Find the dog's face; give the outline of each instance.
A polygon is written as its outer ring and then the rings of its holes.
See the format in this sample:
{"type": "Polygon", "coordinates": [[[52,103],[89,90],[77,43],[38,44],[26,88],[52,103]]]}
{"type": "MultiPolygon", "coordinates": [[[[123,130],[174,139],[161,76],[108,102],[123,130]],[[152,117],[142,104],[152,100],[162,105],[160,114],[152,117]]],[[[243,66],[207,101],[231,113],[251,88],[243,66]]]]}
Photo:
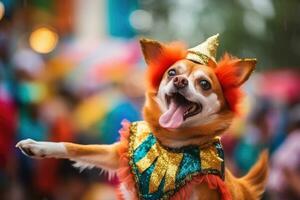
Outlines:
{"type": "Polygon", "coordinates": [[[221,87],[215,74],[213,68],[184,59],[177,62],[170,67],[165,73],[160,83],[155,100],[159,107],[162,114],[159,119],[159,123],[163,128],[174,129],[188,127],[195,127],[208,122],[216,117],[225,103],[221,87]]]}
{"type": "MultiPolygon", "coordinates": [[[[222,66],[209,59],[208,65],[203,65],[187,59],[185,57],[175,61],[165,69],[162,76],[159,75],[157,81],[155,74],[152,78],[156,79],[157,84],[146,92],[146,102],[144,108],[144,118],[154,130],[157,137],[163,140],[168,140],[171,144],[174,140],[179,141],[179,145],[186,144],[196,143],[197,139],[206,136],[212,137],[221,134],[224,130],[228,128],[232,120],[234,113],[227,100],[237,93],[224,93],[224,88],[232,87],[237,88],[248,79],[255,66],[254,60],[246,60],[236,59],[233,61],[229,60],[229,66],[222,66]],[[231,66],[232,61],[235,63],[231,66]]],[[[158,42],[150,40],[142,40],[141,45],[146,62],[151,68],[151,61],[155,61],[164,50],[165,46],[158,42]]]]}

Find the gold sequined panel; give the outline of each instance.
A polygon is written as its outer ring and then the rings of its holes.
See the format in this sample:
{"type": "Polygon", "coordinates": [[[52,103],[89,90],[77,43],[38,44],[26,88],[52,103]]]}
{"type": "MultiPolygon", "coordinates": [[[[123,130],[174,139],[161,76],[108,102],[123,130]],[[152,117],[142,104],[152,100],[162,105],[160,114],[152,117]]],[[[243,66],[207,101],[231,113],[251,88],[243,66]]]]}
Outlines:
{"type": "Polygon", "coordinates": [[[206,148],[200,150],[200,157],[202,170],[211,169],[216,169],[220,171],[221,171],[221,164],[223,160],[223,159],[218,156],[217,150],[215,146],[213,145],[211,145],[206,148]]]}
{"type": "Polygon", "coordinates": [[[151,131],[149,128],[149,127],[146,122],[142,121],[138,122],[136,122],[136,126],[133,126],[134,129],[136,129],[136,130],[132,130],[132,133],[136,134],[133,136],[135,137],[133,143],[133,149],[135,150],[147,137],[151,131]]]}

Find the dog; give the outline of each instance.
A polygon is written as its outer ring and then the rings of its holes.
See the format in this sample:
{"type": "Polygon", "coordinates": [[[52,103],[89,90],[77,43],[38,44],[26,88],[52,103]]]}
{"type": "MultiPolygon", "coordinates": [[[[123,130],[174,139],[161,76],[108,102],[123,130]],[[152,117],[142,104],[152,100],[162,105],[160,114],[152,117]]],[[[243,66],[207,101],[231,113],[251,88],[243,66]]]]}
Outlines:
{"type": "Polygon", "coordinates": [[[182,43],[176,43],[164,44],[154,40],[140,39],[141,48],[148,68],[146,74],[147,86],[143,111],[144,121],[136,122],[122,122],[123,127],[120,131],[120,141],[110,145],[83,145],[71,143],[40,142],[29,139],[18,142],[16,146],[26,155],[35,158],[59,158],[71,160],[75,162],[74,166],[82,169],[95,167],[103,169],[111,175],[116,174],[121,182],[118,192],[119,199],[144,199],[148,200],[161,199],[188,199],[192,200],[217,199],[254,200],[259,199],[264,191],[268,173],[268,155],[267,151],[262,152],[257,162],[243,178],[237,178],[225,167],[223,151],[219,136],[228,129],[234,117],[239,115],[239,104],[243,96],[240,87],[249,77],[255,68],[256,59],[239,59],[226,54],[218,63],[215,59],[216,51],[219,43],[218,34],[213,36],[194,48],[186,49],[182,43]]]}

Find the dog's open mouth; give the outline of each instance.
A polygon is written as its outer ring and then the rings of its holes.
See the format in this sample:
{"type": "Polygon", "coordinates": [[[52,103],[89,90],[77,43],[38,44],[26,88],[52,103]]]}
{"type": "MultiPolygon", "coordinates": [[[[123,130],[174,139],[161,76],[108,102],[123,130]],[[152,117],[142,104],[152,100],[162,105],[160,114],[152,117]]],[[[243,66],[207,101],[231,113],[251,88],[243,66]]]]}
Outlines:
{"type": "Polygon", "coordinates": [[[166,95],[166,100],[168,107],[167,111],[160,116],[159,122],[162,127],[167,128],[172,128],[170,129],[178,128],[186,119],[195,115],[201,112],[202,110],[202,105],[198,103],[187,100],[184,96],[178,93],[175,93],[170,96],[166,95]]]}

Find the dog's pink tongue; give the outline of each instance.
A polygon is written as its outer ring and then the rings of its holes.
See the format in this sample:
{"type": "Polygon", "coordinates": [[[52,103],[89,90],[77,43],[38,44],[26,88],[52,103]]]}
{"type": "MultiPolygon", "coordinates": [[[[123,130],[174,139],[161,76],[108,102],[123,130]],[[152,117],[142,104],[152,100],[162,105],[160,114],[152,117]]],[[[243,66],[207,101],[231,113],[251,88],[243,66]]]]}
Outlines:
{"type": "Polygon", "coordinates": [[[159,123],[162,127],[167,128],[174,129],[179,127],[183,122],[183,115],[186,107],[177,105],[175,102],[171,101],[169,108],[166,112],[161,115],[159,119],[159,123]]]}

